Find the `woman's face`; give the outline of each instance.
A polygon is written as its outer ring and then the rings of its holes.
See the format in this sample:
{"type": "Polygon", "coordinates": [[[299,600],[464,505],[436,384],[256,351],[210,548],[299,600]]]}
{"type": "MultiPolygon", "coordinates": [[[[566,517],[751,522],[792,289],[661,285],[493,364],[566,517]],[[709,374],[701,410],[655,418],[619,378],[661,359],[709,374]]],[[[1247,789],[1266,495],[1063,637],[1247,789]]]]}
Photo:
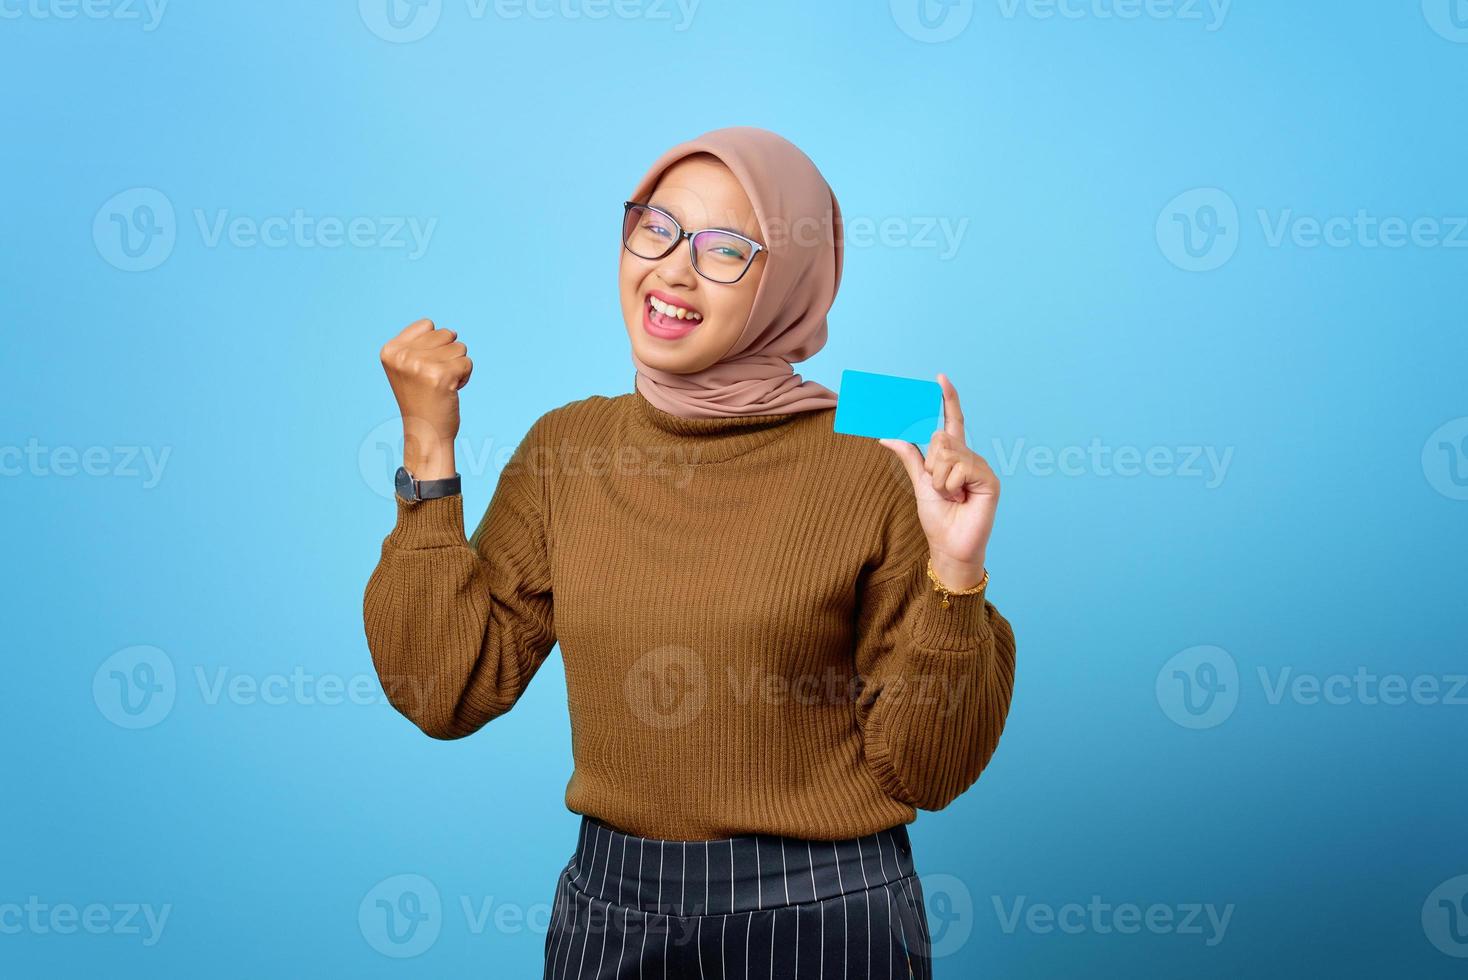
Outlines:
{"type": "MultiPolygon", "coordinates": [[[[743,278],[733,284],[714,283],[693,271],[687,241],[683,240],[669,255],[657,260],[642,259],[622,248],[620,266],[620,294],[625,323],[637,358],[649,366],[672,373],[684,374],[699,371],[720,361],[730,351],[746,325],[768,255],[757,256],[743,278]],[[653,300],[689,311],[693,315],[669,320],[652,307],[653,300]]],[[[646,202],[672,215],[684,230],[720,228],[736,231],[754,240],[763,241],[752,204],[732,172],[716,158],[706,153],[682,158],[664,172],[646,202]]]]}

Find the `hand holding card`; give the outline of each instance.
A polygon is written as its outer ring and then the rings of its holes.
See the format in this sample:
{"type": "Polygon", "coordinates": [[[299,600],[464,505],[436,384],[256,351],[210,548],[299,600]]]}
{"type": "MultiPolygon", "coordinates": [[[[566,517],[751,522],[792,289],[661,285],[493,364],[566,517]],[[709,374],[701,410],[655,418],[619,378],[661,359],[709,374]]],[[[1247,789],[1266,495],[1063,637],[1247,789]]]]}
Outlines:
{"type": "Polygon", "coordinates": [[[833,425],[834,432],[877,438],[893,438],[921,444],[927,442],[931,434],[941,423],[942,390],[936,382],[848,369],[843,371],[833,425]]]}
{"type": "Polygon", "coordinates": [[[999,498],[999,480],[985,460],[966,445],[963,417],[956,390],[945,374],[937,374],[939,383],[849,370],[843,372],[833,428],[836,432],[873,437],[899,456],[913,484],[919,518],[929,544],[933,570],[947,587],[958,591],[976,585],[984,575],[985,557],[999,498]],[[915,443],[929,443],[926,457],[915,443]]]}

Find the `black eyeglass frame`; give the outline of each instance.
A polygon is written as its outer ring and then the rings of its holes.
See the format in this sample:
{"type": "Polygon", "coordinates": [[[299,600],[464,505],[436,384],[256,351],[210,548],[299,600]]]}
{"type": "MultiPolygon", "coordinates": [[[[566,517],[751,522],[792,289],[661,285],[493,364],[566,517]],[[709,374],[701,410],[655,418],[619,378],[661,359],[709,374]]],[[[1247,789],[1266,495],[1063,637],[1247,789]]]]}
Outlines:
{"type": "Polygon", "coordinates": [[[747,273],[760,253],[769,251],[768,247],[742,234],[721,228],[709,228],[685,231],[675,217],[660,208],[645,203],[626,201],[624,205],[623,240],[624,249],[634,256],[651,261],[658,261],[672,253],[683,240],[688,240],[690,265],[701,277],[721,285],[731,285],[739,282],[747,273]],[[731,236],[745,242],[753,248],[742,272],[733,280],[726,281],[713,278],[699,269],[693,242],[694,236],[709,232],[731,236]],[[677,230],[677,234],[662,254],[651,257],[642,255],[632,250],[628,244],[625,224],[628,212],[634,207],[644,208],[666,218],[677,230]]]}

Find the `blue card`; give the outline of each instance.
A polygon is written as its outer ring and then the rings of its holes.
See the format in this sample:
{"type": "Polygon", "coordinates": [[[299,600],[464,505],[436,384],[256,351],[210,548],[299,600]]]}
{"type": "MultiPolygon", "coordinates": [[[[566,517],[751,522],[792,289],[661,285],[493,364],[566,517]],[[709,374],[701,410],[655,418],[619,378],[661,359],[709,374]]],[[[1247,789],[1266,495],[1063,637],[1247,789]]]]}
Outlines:
{"type": "Polygon", "coordinates": [[[937,382],[847,369],[842,374],[833,426],[835,432],[874,438],[894,438],[922,445],[928,443],[933,432],[942,426],[942,388],[937,382]]]}

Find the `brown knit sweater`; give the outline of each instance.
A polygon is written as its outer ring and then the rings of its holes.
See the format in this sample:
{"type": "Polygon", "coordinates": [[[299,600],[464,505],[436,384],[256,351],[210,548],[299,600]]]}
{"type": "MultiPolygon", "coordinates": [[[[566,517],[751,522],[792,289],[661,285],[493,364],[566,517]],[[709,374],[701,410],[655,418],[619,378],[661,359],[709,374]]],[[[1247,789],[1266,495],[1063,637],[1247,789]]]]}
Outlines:
{"type": "Polygon", "coordinates": [[[854,837],[915,819],[914,808],[941,809],[975,781],[995,750],[1010,706],[1016,655],[1011,627],[983,595],[953,596],[946,611],[926,576],[927,549],[910,480],[895,455],[874,440],[832,432],[834,409],[779,415],[691,419],[663,412],[636,391],[614,397],[592,396],[552,410],[538,418],[506,464],[482,521],[466,540],[461,495],[397,505],[397,519],[364,592],[367,645],[390,702],[429,736],[463,738],[512,708],[557,643],[566,673],[574,764],[565,795],[566,807],[635,834],[674,840],[702,840],[755,832],[819,839],[854,837]]]}

